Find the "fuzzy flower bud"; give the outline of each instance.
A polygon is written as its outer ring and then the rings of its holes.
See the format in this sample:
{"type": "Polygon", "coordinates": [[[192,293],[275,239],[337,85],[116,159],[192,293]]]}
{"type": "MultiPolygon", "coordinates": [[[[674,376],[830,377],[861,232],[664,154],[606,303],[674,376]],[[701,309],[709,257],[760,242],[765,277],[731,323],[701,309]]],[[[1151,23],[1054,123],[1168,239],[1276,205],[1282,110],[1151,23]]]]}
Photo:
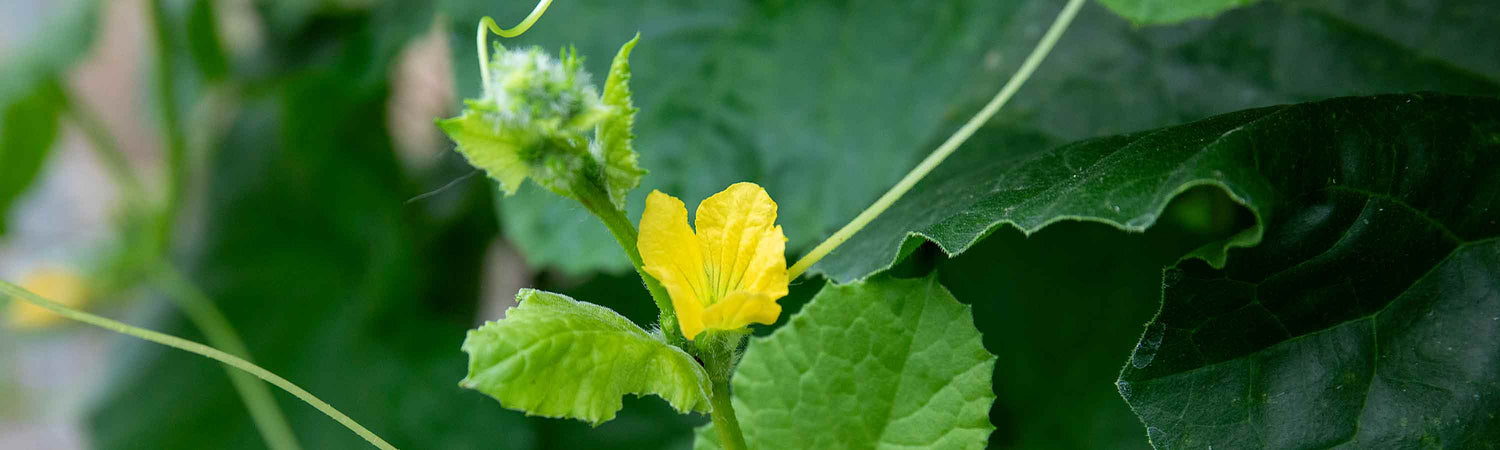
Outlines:
{"type": "MultiPolygon", "coordinates": [[[[497,45],[488,61],[481,61],[484,72],[484,93],[480,98],[467,100],[465,111],[458,117],[438,121],[439,126],[458,144],[458,149],[473,165],[486,171],[509,196],[528,178],[556,193],[571,198],[579,198],[578,188],[607,193],[616,206],[622,206],[624,192],[636,186],[643,171],[636,167],[634,151],[629,147],[629,126],[634,110],[628,102],[628,64],[620,77],[613,68],[605,89],[611,93],[602,97],[575,51],[567,48],[556,59],[537,48],[509,50],[497,45]],[[600,140],[601,134],[613,138],[600,140]]],[[[614,63],[620,66],[635,41],[630,41],[614,63]]]]}
{"type": "Polygon", "coordinates": [[[582,69],[580,60],[572,50],[563,51],[560,59],[551,57],[535,47],[524,50],[510,51],[498,47],[490,66],[490,75],[483,100],[493,107],[490,117],[498,126],[508,128],[532,128],[538,132],[561,138],[571,138],[565,134],[576,134],[582,137],[585,131],[592,132],[593,126],[608,116],[610,109],[603,104],[589,74],[582,69]]]}

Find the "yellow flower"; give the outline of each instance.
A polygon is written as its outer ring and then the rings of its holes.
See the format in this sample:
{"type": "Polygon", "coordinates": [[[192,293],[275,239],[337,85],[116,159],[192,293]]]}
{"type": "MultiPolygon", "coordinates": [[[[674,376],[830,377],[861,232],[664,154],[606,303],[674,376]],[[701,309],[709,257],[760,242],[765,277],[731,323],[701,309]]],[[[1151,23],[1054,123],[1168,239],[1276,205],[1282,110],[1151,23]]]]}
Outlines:
{"type": "Polygon", "coordinates": [[[696,233],[688,226],[686,210],[683,201],[655,190],[649,195],[641,221],[638,247],[647,272],[661,282],[669,294],[684,336],[691,341],[703,330],[738,330],[752,323],[773,324],[782,309],[775,301],[787,294],[788,279],[784,250],[786,239],[780,226],[775,225],[777,206],[762,187],[752,183],[737,183],[701,202],[696,213],[696,233]]]}
{"type": "MultiPolygon", "coordinates": [[[[86,280],[71,271],[55,269],[40,269],[29,274],[21,282],[22,287],[54,302],[73,308],[82,307],[88,298],[88,289],[86,280]]],[[[39,306],[13,298],[10,305],[9,320],[12,326],[21,329],[36,329],[53,325],[62,320],[62,317],[39,306]]]]}

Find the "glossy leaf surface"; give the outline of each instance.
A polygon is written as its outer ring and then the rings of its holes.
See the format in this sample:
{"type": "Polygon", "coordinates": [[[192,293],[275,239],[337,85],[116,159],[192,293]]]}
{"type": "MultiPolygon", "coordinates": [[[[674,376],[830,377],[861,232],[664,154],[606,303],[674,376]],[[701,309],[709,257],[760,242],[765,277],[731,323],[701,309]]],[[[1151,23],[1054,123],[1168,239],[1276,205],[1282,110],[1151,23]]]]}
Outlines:
{"type": "MultiPolygon", "coordinates": [[[[934,237],[939,247],[965,249],[1004,222],[1031,233],[1057,220],[1090,220],[1137,232],[1156,223],[1169,200],[1195,185],[1220,188],[1258,219],[1249,229],[1191,252],[1224,270],[1196,261],[1167,273],[1164,312],[1149,328],[1121,379],[1120,389],[1152,429],[1152,442],[1171,447],[1213,443],[1250,445],[1270,436],[1290,436],[1278,448],[1301,442],[1411,445],[1430,434],[1443,442],[1477,443],[1495,431],[1483,412],[1497,393],[1494,313],[1500,306],[1494,290],[1500,267],[1485,254],[1500,224],[1500,101],[1488,98],[1418,94],[1343,99],[1242,111],[1168,129],[1084,141],[1020,160],[997,159],[990,165],[961,165],[954,176],[941,177],[899,204],[892,217],[921,218],[920,235],[934,237]],[[1391,372],[1420,375],[1402,380],[1440,387],[1453,410],[1426,408],[1426,399],[1400,398],[1367,386],[1374,367],[1385,363],[1391,372]],[[1429,422],[1422,431],[1401,432],[1398,416],[1429,422]],[[1439,354],[1407,359],[1400,355],[1427,352],[1433,342],[1448,342],[1439,354]],[[1425,313],[1392,313],[1394,324],[1379,325],[1386,307],[1425,313]],[[1389,421],[1355,436],[1355,422],[1389,421]],[[1416,284],[1425,277],[1442,277],[1435,287],[1416,284]],[[1448,310],[1447,318],[1423,314],[1448,310]],[[1449,258],[1467,261],[1453,269],[1449,258]]],[[[907,240],[894,254],[913,253],[917,241],[907,240]]]]}
{"type": "Polygon", "coordinates": [[[1162,310],[1149,326],[1120,377],[1119,390],[1148,425],[1152,442],[1160,447],[1216,446],[1405,448],[1435,445],[1477,449],[1500,438],[1500,334],[1500,149],[1500,100],[1419,95],[1339,100],[1286,108],[1245,124],[1214,141],[1245,149],[1262,175],[1259,181],[1272,195],[1263,202],[1266,238],[1255,248],[1234,251],[1221,270],[1190,260],[1165,273],[1162,310]]]}

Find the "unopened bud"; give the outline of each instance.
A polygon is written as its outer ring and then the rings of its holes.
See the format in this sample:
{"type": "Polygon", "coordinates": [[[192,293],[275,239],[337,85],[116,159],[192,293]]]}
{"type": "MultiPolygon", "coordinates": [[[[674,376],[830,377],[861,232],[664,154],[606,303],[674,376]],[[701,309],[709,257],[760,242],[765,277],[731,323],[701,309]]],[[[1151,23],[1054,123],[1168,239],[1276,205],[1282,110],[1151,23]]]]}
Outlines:
{"type": "Polygon", "coordinates": [[[590,75],[581,68],[581,61],[572,50],[563,52],[560,59],[556,59],[534,47],[529,49],[515,51],[497,50],[490,65],[489,83],[485,88],[485,100],[494,106],[493,118],[500,127],[534,127],[544,134],[577,133],[592,132],[594,125],[607,116],[610,110],[602,104],[597,88],[592,84],[590,75]]]}
{"type": "Polygon", "coordinates": [[[630,41],[616,58],[606,88],[610,94],[603,98],[574,50],[566,49],[556,59],[536,47],[511,51],[497,45],[490,57],[481,61],[485,89],[481,98],[466,100],[466,108],[459,117],[437,121],[439,125],[458,145],[458,151],[500,183],[501,189],[509,196],[528,178],[562,196],[583,200],[580,196],[602,196],[617,207],[622,207],[625,193],[637,186],[644,171],[637,167],[635,154],[630,145],[632,117],[635,111],[629,100],[627,56],[635,40],[630,41]]]}

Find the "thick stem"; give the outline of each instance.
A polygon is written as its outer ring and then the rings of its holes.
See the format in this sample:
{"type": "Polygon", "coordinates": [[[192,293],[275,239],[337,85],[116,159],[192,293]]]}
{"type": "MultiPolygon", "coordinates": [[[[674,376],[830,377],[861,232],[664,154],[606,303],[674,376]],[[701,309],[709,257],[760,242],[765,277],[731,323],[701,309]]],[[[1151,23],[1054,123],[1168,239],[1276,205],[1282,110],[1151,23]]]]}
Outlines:
{"type": "Polygon", "coordinates": [[[376,447],[385,450],[396,450],[394,447],[327,403],[282,377],[250,362],[207,345],[149,330],[135,327],[116,321],[66,307],[6,281],[0,281],[0,294],[31,303],[70,319],[163,345],[201,355],[249,373],[286,391],[332,418],[376,447]]]}
{"type": "Polygon", "coordinates": [[[712,407],[711,418],[722,449],[743,450],[748,448],[732,405],[731,379],[739,358],[739,348],[747,334],[743,333],[720,332],[705,334],[691,346],[690,353],[700,360],[711,382],[710,402],[712,407]]]}
{"type": "Polygon", "coordinates": [[[795,263],[788,271],[789,278],[794,279],[850,238],[899,199],[960,146],[987,121],[992,118],[1028,78],[1051,50],[1053,46],[1068,26],[1082,4],[1084,0],[1070,0],[1060,13],[1029,56],[996,96],[974,116],[873,204],[795,263]]]}
{"type": "Polygon", "coordinates": [[[748,449],[733,409],[729,384],[727,379],[713,381],[710,400],[713,408],[711,417],[721,448],[728,450],[744,450],[748,449]]]}
{"type": "Polygon", "coordinates": [[[573,184],[573,193],[577,200],[589,211],[601,220],[623,250],[642,280],[660,311],[659,319],[663,334],[675,345],[679,345],[683,342],[669,295],[659,281],[646,272],[637,244],[638,231],[625,215],[624,211],[614,206],[605,192],[595,183],[589,180],[584,180],[573,184]]]}

